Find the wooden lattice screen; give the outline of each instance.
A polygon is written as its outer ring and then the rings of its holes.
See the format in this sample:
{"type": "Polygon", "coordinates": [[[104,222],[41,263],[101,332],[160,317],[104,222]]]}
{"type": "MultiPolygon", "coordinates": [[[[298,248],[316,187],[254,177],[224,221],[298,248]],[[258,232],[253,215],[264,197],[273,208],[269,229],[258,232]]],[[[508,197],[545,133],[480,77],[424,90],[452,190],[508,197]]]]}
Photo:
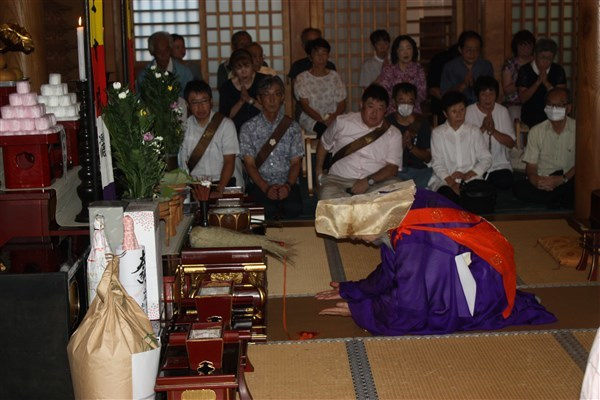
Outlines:
{"type": "MultiPolygon", "coordinates": [[[[410,34],[419,45],[423,26],[423,20],[432,17],[449,18],[452,14],[452,0],[412,0],[406,1],[384,0],[323,0],[323,30],[324,36],[330,43],[332,47],[331,57],[348,89],[347,109],[355,111],[359,106],[362,90],[358,84],[361,66],[364,60],[372,56],[373,50],[368,37],[372,31],[378,29],[385,29],[389,32],[392,39],[401,34],[410,34]]],[[[439,47],[428,45],[425,59],[421,58],[421,62],[427,62],[430,55],[445,49],[452,41],[453,34],[444,24],[440,24],[440,32],[448,37],[444,40],[438,40],[439,47]]]]}
{"type": "MultiPolygon", "coordinates": [[[[547,37],[555,41],[559,47],[555,62],[560,64],[566,71],[568,87],[574,92],[576,88],[577,70],[577,22],[578,0],[513,0],[506,6],[510,7],[511,27],[506,30],[507,34],[515,33],[523,29],[528,29],[538,38],[547,37]]],[[[510,47],[510,37],[506,44],[510,47]]],[[[576,99],[575,92],[572,97],[576,99]]]]}

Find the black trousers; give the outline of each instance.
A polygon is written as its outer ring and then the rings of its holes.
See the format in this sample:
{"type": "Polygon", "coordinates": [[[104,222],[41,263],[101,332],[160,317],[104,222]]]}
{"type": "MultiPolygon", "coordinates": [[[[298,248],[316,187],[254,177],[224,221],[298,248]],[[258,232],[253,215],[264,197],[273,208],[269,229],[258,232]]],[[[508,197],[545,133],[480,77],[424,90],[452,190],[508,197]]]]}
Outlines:
{"type": "Polygon", "coordinates": [[[298,184],[293,185],[287,198],[283,200],[270,200],[267,196],[259,187],[254,184],[249,184],[247,190],[249,195],[251,195],[256,203],[265,207],[265,218],[268,219],[295,218],[301,214],[303,209],[300,188],[298,184]]]}
{"type": "Polygon", "coordinates": [[[513,172],[508,169],[497,170],[492,172],[488,174],[486,180],[499,189],[508,189],[512,188],[513,184],[513,172]]]}
{"type": "Polygon", "coordinates": [[[557,208],[561,207],[566,208],[574,208],[574,202],[575,184],[574,179],[569,180],[568,182],[557,187],[552,191],[541,190],[532,185],[528,179],[523,179],[515,182],[513,189],[514,195],[519,199],[526,202],[545,204],[551,208],[557,208]]]}

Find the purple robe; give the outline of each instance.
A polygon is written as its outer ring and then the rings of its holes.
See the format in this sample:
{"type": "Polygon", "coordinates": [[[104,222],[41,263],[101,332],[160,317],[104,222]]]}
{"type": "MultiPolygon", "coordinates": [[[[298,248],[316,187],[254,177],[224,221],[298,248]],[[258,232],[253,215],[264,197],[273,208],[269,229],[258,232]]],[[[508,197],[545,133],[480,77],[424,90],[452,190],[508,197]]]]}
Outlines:
{"type": "MultiPolygon", "coordinates": [[[[511,325],[555,323],[556,318],[537,302],[534,296],[517,290],[514,306],[511,315],[506,319],[501,315],[507,304],[502,277],[493,267],[468,248],[454,241],[442,233],[418,230],[413,230],[410,235],[403,235],[397,243],[395,251],[384,245],[381,246],[381,264],[366,278],[359,281],[340,283],[340,295],[347,301],[355,323],[375,335],[434,334],[444,334],[457,331],[498,329],[511,325]],[[471,251],[471,262],[469,269],[476,283],[474,310],[472,316],[458,274],[455,256],[471,251]]],[[[418,189],[412,209],[431,207],[458,208],[454,203],[434,192],[418,189]]],[[[469,226],[457,223],[440,223],[432,225],[438,227],[469,226]]]]}

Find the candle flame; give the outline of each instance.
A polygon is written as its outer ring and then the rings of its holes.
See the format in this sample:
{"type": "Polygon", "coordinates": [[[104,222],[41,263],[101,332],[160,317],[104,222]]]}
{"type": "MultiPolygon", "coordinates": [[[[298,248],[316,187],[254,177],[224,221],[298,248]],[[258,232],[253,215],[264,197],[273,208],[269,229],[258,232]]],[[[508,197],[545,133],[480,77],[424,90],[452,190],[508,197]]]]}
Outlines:
{"type": "Polygon", "coordinates": [[[82,26],[82,19],[83,18],[79,17],[78,22],[78,26],[82,26]]]}

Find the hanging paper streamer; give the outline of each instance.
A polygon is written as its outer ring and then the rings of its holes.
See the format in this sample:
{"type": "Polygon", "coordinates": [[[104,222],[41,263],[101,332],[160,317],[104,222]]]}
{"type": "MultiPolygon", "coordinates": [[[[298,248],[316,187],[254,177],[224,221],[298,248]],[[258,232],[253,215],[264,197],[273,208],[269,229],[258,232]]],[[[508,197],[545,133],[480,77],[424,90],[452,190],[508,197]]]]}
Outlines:
{"type": "Polygon", "coordinates": [[[100,116],[102,108],[107,104],[106,85],[106,70],[104,40],[103,13],[103,0],[88,0],[90,20],[90,43],[94,90],[94,102],[96,110],[96,116],[100,116]]]}
{"type": "Polygon", "coordinates": [[[96,215],[93,224],[94,229],[90,252],[87,259],[88,297],[88,304],[90,304],[96,295],[96,289],[108,264],[107,255],[112,253],[110,246],[105,234],[105,223],[103,215],[96,215]]]}
{"type": "Polygon", "coordinates": [[[124,234],[123,245],[116,249],[120,259],[119,279],[122,285],[127,292],[147,314],[146,272],[146,267],[144,247],[139,245],[134,232],[134,220],[129,216],[124,216],[123,220],[124,234]]]}

